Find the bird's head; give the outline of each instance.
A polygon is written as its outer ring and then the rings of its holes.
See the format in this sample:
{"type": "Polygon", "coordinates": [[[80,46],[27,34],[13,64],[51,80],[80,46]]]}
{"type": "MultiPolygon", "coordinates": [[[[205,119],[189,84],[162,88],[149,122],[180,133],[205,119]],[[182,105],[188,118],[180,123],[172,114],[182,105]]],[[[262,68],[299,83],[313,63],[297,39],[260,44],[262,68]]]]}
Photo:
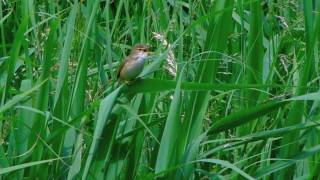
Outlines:
{"type": "Polygon", "coordinates": [[[133,48],[131,52],[131,55],[135,56],[137,60],[138,59],[145,59],[152,53],[149,51],[151,47],[149,45],[141,44],[136,44],[133,48]]]}

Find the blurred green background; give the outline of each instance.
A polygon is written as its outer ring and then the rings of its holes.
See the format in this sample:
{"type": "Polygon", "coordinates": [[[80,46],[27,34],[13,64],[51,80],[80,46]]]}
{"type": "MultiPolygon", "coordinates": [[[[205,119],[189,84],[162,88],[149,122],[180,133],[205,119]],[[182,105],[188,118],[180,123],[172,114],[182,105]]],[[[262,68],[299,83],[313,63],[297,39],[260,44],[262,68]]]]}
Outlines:
{"type": "Polygon", "coordinates": [[[175,0],[79,0],[60,1],[48,0],[1,0],[0,8],[0,179],[320,179],[319,129],[320,117],[319,66],[320,0],[175,0]],[[139,43],[153,45],[154,53],[138,80],[117,87],[117,69],[133,45],[139,43]]]}

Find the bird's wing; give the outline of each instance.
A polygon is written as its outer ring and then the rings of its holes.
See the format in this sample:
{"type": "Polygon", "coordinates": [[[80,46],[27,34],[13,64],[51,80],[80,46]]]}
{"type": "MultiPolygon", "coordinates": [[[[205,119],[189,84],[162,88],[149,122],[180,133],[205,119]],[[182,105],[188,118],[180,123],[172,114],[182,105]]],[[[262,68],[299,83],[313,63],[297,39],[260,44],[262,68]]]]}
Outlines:
{"type": "Polygon", "coordinates": [[[118,68],[117,73],[117,78],[121,77],[120,76],[120,73],[122,68],[124,65],[125,61],[123,61],[118,68]]]}
{"type": "Polygon", "coordinates": [[[126,63],[127,62],[127,58],[125,58],[124,61],[122,61],[118,69],[117,74],[117,78],[119,78],[121,70],[126,63]]]}

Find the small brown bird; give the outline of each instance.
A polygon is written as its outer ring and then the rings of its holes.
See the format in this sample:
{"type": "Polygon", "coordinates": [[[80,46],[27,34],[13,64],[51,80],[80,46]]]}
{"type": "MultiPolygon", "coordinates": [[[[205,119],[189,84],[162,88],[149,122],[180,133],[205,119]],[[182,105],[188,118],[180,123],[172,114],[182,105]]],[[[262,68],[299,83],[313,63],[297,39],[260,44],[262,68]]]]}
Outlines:
{"type": "Polygon", "coordinates": [[[125,58],[123,62],[120,66],[119,68],[117,77],[121,80],[124,81],[131,81],[135,79],[142,71],[144,67],[145,60],[147,59],[150,54],[149,50],[151,46],[142,44],[136,44],[131,51],[130,55],[125,58]]]}

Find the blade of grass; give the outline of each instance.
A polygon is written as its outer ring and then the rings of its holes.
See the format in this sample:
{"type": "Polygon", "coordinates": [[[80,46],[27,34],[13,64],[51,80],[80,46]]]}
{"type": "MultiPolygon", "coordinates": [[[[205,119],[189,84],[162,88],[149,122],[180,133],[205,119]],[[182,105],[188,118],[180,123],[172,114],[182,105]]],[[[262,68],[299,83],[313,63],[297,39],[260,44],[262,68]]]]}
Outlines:
{"type": "Polygon", "coordinates": [[[175,158],[175,152],[177,149],[178,140],[178,136],[177,132],[179,131],[179,127],[181,126],[180,116],[181,102],[181,85],[183,74],[183,68],[177,83],[177,85],[170,106],[168,115],[163,133],[159,149],[156,163],[155,168],[155,172],[157,173],[165,170],[173,166],[175,166],[178,159],[175,158]]]}
{"type": "Polygon", "coordinates": [[[68,18],[67,25],[67,30],[63,48],[61,54],[59,69],[58,76],[57,84],[56,88],[56,92],[54,100],[54,104],[53,107],[56,107],[57,102],[60,97],[60,95],[63,85],[66,81],[67,77],[67,70],[69,62],[69,58],[71,51],[71,47],[74,34],[74,30],[75,20],[77,12],[78,6],[76,2],[74,5],[73,3],[72,9],[68,18]]]}
{"type": "MultiPolygon", "coordinates": [[[[262,82],[263,57],[264,56],[263,41],[263,32],[262,19],[263,17],[261,5],[261,0],[250,1],[250,12],[251,10],[250,19],[250,29],[248,35],[249,37],[247,50],[246,64],[252,71],[247,71],[244,77],[243,77],[248,84],[261,84],[262,82]]],[[[248,107],[254,106],[258,100],[260,92],[256,91],[248,90],[244,92],[244,98],[249,101],[244,104],[248,107]]],[[[252,130],[254,123],[249,123],[239,128],[240,135],[249,134],[252,130]]]]}
{"type": "MultiPolygon", "coordinates": [[[[259,91],[260,89],[269,88],[267,87],[274,88],[293,88],[294,86],[281,85],[273,84],[238,84],[216,83],[204,83],[186,82],[182,82],[181,87],[182,90],[193,91],[211,91],[215,90],[220,91],[239,90],[246,89],[250,89],[259,91]]],[[[172,80],[154,79],[140,79],[142,80],[137,80],[133,83],[124,89],[125,92],[129,94],[146,93],[152,93],[166,91],[175,89],[177,82],[172,80]]]]}
{"type": "MultiPolygon", "coordinates": [[[[312,121],[314,122],[300,124],[282,128],[258,132],[242,137],[236,138],[233,140],[231,139],[232,142],[228,142],[224,144],[222,144],[204,153],[201,157],[207,157],[213,154],[213,153],[217,153],[223,150],[229,149],[238,146],[247,144],[251,142],[268,139],[270,138],[281,137],[287,134],[291,133],[295,131],[299,131],[319,126],[319,122],[317,121],[312,121]]],[[[214,141],[207,141],[202,144],[212,143],[216,142],[216,140],[212,140],[214,141]]]]}
{"type": "Polygon", "coordinates": [[[16,65],[19,55],[20,50],[22,43],[24,40],[24,32],[26,31],[28,24],[28,16],[25,16],[22,20],[22,21],[19,27],[10,52],[10,57],[8,61],[6,61],[7,65],[6,81],[5,84],[2,96],[1,105],[3,105],[5,101],[5,99],[9,97],[8,94],[9,87],[11,86],[13,76],[14,76],[15,65],[16,65]]]}
{"type": "Polygon", "coordinates": [[[283,159],[278,162],[272,164],[268,167],[264,167],[264,169],[260,169],[255,173],[254,177],[257,178],[262,178],[272,173],[276,173],[280,171],[280,170],[288,167],[296,163],[305,159],[310,156],[312,156],[320,151],[320,145],[318,145],[304,151],[291,158],[287,159],[283,159]]]}
{"type": "Polygon", "coordinates": [[[30,95],[37,90],[44,84],[45,84],[46,81],[47,83],[47,79],[43,81],[33,87],[29,90],[23,93],[19,94],[15,96],[5,104],[4,105],[0,107],[0,114],[4,113],[5,112],[13,107],[18,103],[21,101],[25,100],[30,95]]]}
{"type": "MultiPolygon", "coordinates": [[[[41,80],[50,79],[51,75],[50,69],[51,69],[53,62],[53,58],[55,54],[55,50],[56,32],[58,25],[58,21],[53,21],[50,27],[50,32],[44,48],[44,53],[43,57],[42,66],[43,71],[39,79],[41,80]]],[[[32,147],[34,143],[36,143],[39,139],[44,138],[43,134],[45,127],[46,120],[47,118],[37,113],[34,115],[32,120],[33,124],[31,129],[32,135],[30,135],[28,139],[29,147],[32,147]]],[[[48,107],[49,97],[50,93],[49,84],[48,80],[39,90],[36,99],[35,105],[35,109],[42,111],[46,111],[48,107]]],[[[34,161],[42,159],[44,147],[43,144],[37,146],[34,150],[32,158],[34,161]]],[[[35,167],[40,169],[36,169],[35,170],[33,166],[31,170],[31,175],[38,177],[36,171],[46,173],[46,167],[40,166],[35,167]]]]}
{"type": "Polygon", "coordinates": [[[36,166],[38,165],[50,163],[54,161],[58,160],[58,158],[54,159],[44,160],[39,161],[31,162],[18,165],[8,167],[4,168],[1,168],[0,171],[0,175],[9,173],[17,170],[24,169],[28,167],[36,166]]]}
{"type": "MultiPolygon", "coordinates": [[[[222,13],[214,16],[210,17],[208,29],[204,47],[204,51],[211,51],[224,52],[227,45],[227,41],[226,40],[229,35],[230,34],[233,22],[232,21],[232,16],[233,0],[224,1],[226,0],[221,0],[216,3],[209,12],[216,12],[223,11],[222,13]]],[[[178,156],[182,157],[186,150],[189,144],[192,142],[201,134],[203,121],[207,107],[208,107],[210,92],[196,92],[192,93],[189,103],[187,104],[186,117],[184,121],[181,135],[181,139],[178,152],[178,156]]],[[[196,82],[203,83],[211,83],[215,81],[214,77],[216,76],[218,65],[218,61],[201,61],[200,65],[198,66],[196,78],[196,82]]],[[[209,54],[200,58],[207,59],[221,59],[221,54],[209,54]]],[[[192,161],[196,156],[196,152],[195,154],[187,156],[191,159],[185,159],[185,161],[192,161]]],[[[191,169],[189,167],[188,172],[184,172],[188,178],[191,173],[191,169]]]]}
{"type": "MultiPolygon", "coordinates": [[[[315,40],[317,39],[320,32],[319,23],[320,25],[318,13],[314,19],[312,12],[313,12],[312,7],[312,1],[304,0],[303,2],[304,8],[304,12],[306,32],[306,40],[307,38],[306,47],[306,56],[302,67],[300,72],[300,76],[298,80],[298,86],[306,86],[311,77],[314,70],[314,58],[315,40]]],[[[306,109],[305,108],[305,103],[300,101],[295,101],[292,105],[289,112],[288,117],[288,121],[286,121],[286,125],[291,125],[299,123],[301,121],[306,109]]],[[[282,148],[278,158],[287,158],[295,156],[299,151],[296,144],[291,144],[283,148],[282,148]]],[[[294,133],[284,137],[280,145],[285,145],[290,143],[294,141],[299,138],[299,134],[294,133]]],[[[282,178],[293,178],[294,172],[294,167],[290,167],[282,172],[279,177],[282,178]]],[[[306,94],[308,89],[304,87],[300,87],[295,91],[295,95],[298,96],[306,94]]],[[[318,3],[317,11],[320,11],[320,3],[318,3]]]]}
{"type": "Polygon", "coordinates": [[[225,130],[232,128],[234,128],[238,126],[249,122],[268,113],[281,107],[290,102],[287,101],[280,101],[276,102],[272,102],[267,104],[258,105],[254,107],[239,111],[239,112],[234,113],[214,122],[209,131],[209,132],[214,133],[218,133],[225,130]]]}
{"type": "Polygon", "coordinates": [[[118,96],[121,89],[121,87],[119,87],[110,94],[105,98],[101,101],[98,113],[98,117],[96,125],[94,132],[93,140],[92,141],[87,159],[85,165],[83,173],[82,179],[86,179],[88,175],[90,167],[92,162],[93,156],[96,150],[97,144],[98,141],[101,136],[103,129],[108,120],[108,118],[112,109],[116,99],[118,96]]]}

